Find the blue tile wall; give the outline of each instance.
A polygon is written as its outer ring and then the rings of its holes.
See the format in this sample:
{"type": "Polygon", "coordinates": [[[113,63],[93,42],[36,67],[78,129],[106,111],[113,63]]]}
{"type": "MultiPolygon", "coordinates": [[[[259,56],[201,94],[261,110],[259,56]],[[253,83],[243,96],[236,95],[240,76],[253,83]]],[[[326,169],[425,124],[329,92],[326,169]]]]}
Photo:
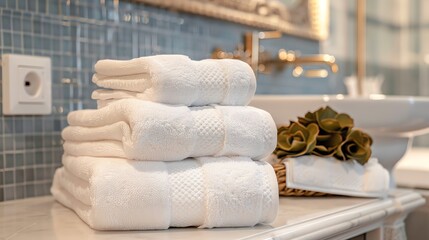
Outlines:
{"type": "MultiPolygon", "coordinates": [[[[170,53],[185,54],[194,59],[208,58],[214,47],[221,47],[226,50],[233,50],[241,40],[244,31],[258,30],[250,27],[195,15],[173,12],[146,5],[122,1],[117,4],[112,0],[99,1],[95,0],[0,0],[0,55],[8,53],[47,56],[52,59],[52,72],[53,114],[45,116],[8,116],[0,115],[0,201],[18,199],[49,194],[53,173],[61,164],[62,146],[61,131],[66,125],[66,115],[71,111],[84,108],[95,108],[95,102],[90,99],[91,92],[95,87],[91,82],[93,66],[97,60],[106,58],[125,59],[148,55],[170,53]]],[[[325,79],[293,79],[289,69],[281,74],[259,76],[258,93],[331,93],[337,89],[325,79]]],[[[318,42],[285,35],[282,39],[263,42],[264,47],[273,52],[281,48],[299,51],[303,53],[316,53],[320,50],[318,42]]]]}

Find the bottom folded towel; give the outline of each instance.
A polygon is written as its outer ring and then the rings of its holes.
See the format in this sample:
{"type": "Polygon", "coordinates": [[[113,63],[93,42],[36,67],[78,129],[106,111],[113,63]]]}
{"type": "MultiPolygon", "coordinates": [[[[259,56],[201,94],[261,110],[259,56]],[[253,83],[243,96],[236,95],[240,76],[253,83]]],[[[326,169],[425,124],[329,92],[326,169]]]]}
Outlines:
{"type": "Polygon", "coordinates": [[[75,157],[64,154],[63,159],[64,166],[56,171],[51,191],[57,200],[77,213],[83,221],[93,228],[101,230],[131,230],[164,229],[171,227],[178,227],[197,226],[201,228],[224,227],[253,226],[259,223],[270,223],[276,218],[278,207],[278,191],[276,177],[271,166],[265,162],[253,161],[249,158],[243,157],[211,157],[191,158],[181,161],[172,162],[136,161],[116,158],[75,157]]]}

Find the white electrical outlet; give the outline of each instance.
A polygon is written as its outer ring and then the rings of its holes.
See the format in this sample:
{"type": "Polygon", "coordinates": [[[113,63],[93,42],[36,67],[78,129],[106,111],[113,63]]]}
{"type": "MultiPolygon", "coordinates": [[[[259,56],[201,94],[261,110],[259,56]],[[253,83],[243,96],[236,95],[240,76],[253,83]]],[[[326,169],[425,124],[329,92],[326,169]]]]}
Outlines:
{"type": "Polygon", "coordinates": [[[52,109],[51,104],[52,100],[51,95],[51,59],[47,57],[28,56],[24,55],[4,54],[2,57],[2,79],[3,85],[2,89],[3,97],[3,114],[8,115],[42,114],[50,114],[52,109]]]}

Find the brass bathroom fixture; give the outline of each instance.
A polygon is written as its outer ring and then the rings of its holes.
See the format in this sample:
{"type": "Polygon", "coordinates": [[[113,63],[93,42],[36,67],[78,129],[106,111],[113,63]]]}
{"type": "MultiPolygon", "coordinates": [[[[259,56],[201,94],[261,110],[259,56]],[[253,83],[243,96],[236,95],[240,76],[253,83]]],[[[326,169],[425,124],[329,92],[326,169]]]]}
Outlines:
{"type": "Polygon", "coordinates": [[[238,59],[247,62],[255,72],[270,73],[274,71],[279,72],[289,65],[293,66],[292,74],[296,77],[303,76],[324,78],[330,74],[325,68],[311,69],[304,69],[303,66],[312,65],[316,66],[321,65],[327,65],[332,73],[338,72],[338,66],[335,62],[335,57],[331,55],[325,54],[308,55],[302,56],[293,51],[288,51],[284,49],[280,49],[274,57],[260,46],[260,41],[266,39],[272,39],[279,38],[283,35],[278,31],[270,31],[268,32],[245,32],[243,39],[243,44],[239,44],[234,52],[226,52],[219,48],[215,48],[212,54],[212,58],[219,59],[229,58],[232,59],[238,59]]]}

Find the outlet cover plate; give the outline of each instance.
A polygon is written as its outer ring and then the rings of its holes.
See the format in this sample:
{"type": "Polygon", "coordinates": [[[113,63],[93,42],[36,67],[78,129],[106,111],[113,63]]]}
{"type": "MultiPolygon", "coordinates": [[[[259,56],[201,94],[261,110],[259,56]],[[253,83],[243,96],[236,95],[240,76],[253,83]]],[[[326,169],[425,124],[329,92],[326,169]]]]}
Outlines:
{"type": "Polygon", "coordinates": [[[8,54],[2,54],[2,79],[3,85],[2,89],[3,107],[3,115],[44,115],[51,114],[52,108],[52,92],[51,67],[51,59],[48,57],[28,56],[24,55],[8,54]]]}

